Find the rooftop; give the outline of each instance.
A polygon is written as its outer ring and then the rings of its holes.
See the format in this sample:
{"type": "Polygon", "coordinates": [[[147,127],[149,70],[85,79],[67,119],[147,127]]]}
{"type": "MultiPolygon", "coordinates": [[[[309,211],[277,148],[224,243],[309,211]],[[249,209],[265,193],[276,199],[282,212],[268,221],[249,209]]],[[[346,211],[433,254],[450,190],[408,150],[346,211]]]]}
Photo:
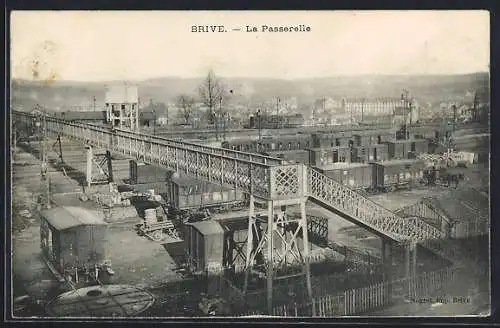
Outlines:
{"type": "Polygon", "coordinates": [[[64,230],[79,226],[90,225],[106,225],[107,223],[103,221],[103,216],[100,212],[86,209],[81,207],[65,206],[60,207],[56,207],[42,212],[42,216],[46,219],[49,224],[58,230],[64,230]]]}
{"type": "Polygon", "coordinates": [[[490,216],[489,207],[489,199],[473,188],[465,188],[463,189],[454,189],[445,195],[438,197],[429,197],[424,200],[429,203],[440,212],[450,219],[453,220],[473,222],[479,218],[486,219],[490,216]]]}
{"type": "Polygon", "coordinates": [[[409,164],[413,164],[417,163],[422,164],[424,163],[424,161],[419,159],[394,159],[390,160],[377,162],[375,163],[385,166],[398,165],[409,164]]]}
{"type": "Polygon", "coordinates": [[[317,166],[319,169],[327,171],[330,170],[342,169],[346,169],[360,167],[368,167],[372,166],[370,164],[360,163],[352,163],[338,162],[340,163],[335,163],[322,166],[317,166]]]}
{"type": "Polygon", "coordinates": [[[220,222],[214,221],[202,221],[198,222],[188,224],[191,225],[203,235],[205,236],[218,234],[222,234],[225,232],[219,223],[220,222]]]}

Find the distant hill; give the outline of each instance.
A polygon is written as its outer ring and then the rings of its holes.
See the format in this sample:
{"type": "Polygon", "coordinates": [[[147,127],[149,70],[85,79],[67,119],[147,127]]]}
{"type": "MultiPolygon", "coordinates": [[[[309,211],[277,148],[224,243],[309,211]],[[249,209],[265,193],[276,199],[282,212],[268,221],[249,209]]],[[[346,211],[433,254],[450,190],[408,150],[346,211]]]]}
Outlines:
{"type": "MultiPolygon", "coordinates": [[[[316,97],[399,97],[402,89],[406,87],[420,103],[427,102],[434,103],[442,101],[463,99],[468,91],[477,90],[483,94],[483,98],[488,99],[489,91],[489,73],[475,73],[464,75],[412,75],[342,76],[327,78],[295,79],[296,80],[247,78],[221,78],[228,87],[234,90],[233,101],[242,103],[266,101],[276,96],[296,96],[300,103],[311,103],[316,97]]],[[[95,96],[97,106],[101,106],[104,100],[106,85],[116,83],[116,81],[102,82],[89,82],[57,81],[49,86],[40,82],[24,80],[12,80],[12,105],[17,108],[24,108],[28,110],[38,103],[48,108],[61,110],[79,106],[91,108],[95,96]]],[[[175,97],[182,93],[195,93],[203,78],[193,78],[166,77],[134,82],[139,85],[139,93],[142,103],[147,104],[151,98],[156,102],[170,102],[175,101],[175,97]]]]}

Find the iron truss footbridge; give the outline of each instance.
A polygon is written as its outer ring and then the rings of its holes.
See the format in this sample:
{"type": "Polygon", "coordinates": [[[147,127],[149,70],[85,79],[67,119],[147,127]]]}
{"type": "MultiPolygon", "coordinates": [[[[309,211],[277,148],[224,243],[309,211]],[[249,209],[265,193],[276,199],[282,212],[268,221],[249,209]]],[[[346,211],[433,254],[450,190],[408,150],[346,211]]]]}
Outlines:
{"type": "MultiPolygon", "coordinates": [[[[310,201],[376,234],[391,244],[401,244],[420,245],[452,262],[457,256],[452,250],[441,246],[440,241],[444,236],[442,231],[416,217],[403,218],[345,186],[322,174],[313,168],[302,164],[286,164],[280,159],[258,154],[219,148],[181,141],[177,141],[138,132],[116,129],[105,126],[71,122],[45,115],[43,119],[46,135],[61,138],[73,139],[89,147],[103,149],[142,161],[146,163],[181,173],[193,178],[233,188],[245,192],[250,198],[249,226],[245,270],[250,271],[261,262],[270,285],[277,274],[278,263],[287,262],[287,257],[291,256],[304,263],[308,263],[309,250],[307,232],[307,220],[305,210],[305,202],[310,201]],[[286,217],[278,214],[288,205],[300,205],[302,214],[297,218],[288,217],[288,220],[295,220],[296,231],[285,231],[286,217]],[[266,227],[264,233],[258,233],[256,226],[258,221],[253,201],[267,203],[268,216],[264,223],[266,227]],[[280,253],[272,248],[274,233],[283,240],[283,249],[280,253]],[[299,234],[301,237],[302,248],[297,247],[299,234]]],[[[12,119],[17,130],[33,125],[39,115],[23,112],[13,111],[12,119]]]]}

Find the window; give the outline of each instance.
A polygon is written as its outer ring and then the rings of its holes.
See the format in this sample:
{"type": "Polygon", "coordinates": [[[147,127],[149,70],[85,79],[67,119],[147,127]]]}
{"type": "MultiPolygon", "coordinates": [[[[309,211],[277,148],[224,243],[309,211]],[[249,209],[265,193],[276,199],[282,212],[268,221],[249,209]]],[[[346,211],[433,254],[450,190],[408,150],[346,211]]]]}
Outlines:
{"type": "Polygon", "coordinates": [[[121,107],[122,110],[125,110],[125,104],[122,104],[121,107]]]}

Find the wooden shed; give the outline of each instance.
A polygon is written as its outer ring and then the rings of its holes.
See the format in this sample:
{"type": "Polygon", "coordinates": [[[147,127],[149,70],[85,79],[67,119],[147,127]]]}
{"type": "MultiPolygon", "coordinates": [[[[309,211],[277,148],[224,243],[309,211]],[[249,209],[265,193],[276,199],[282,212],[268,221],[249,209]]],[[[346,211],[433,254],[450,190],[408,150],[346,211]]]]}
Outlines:
{"type": "Polygon", "coordinates": [[[42,253],[46,260],[61,274],[68,272],[72,272],[76,269],[80,270],[102,265],[106,257],[106,249],[105,245],[107,236],[107,223],[103,221],[103,215],[97,211],[93,211],[78,207],[65,206],[53,208],[42,212],[40,232],[41,236],[41,247],[42,253]]]}
{"type": "Polygon", "coordinates": [[[223,260],[224,231],[218,221],[202,221],[193,223],[186,224],[185,242],[186,252],[189,266],[192,272],[204,272],[218,269],[222,266],[223,260]]]}

